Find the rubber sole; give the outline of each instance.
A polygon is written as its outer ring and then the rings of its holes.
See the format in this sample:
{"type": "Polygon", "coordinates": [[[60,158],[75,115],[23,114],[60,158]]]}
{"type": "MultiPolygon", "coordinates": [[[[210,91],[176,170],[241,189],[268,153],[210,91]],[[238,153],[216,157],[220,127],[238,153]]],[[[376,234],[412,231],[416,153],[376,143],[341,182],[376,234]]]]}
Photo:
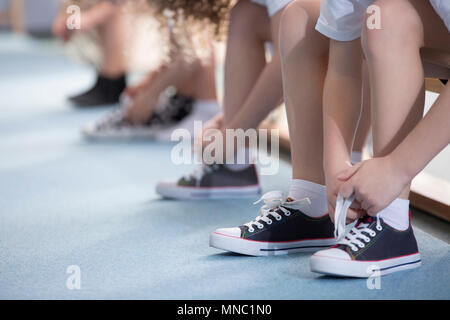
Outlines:
{"type": "Polygon", "coordinates": [[[84,137],[90,140],[122,140],[145,139],[151,139],[155,137],[155,132],[151,130],[144,130],[146,129],[141,130],[137,129],[138,130],[128,130],[124,131],[116,130],[118,131],[98,132],[89,131],[84,129],[81,131],[84,137]]]}
{"type": "Polygon", "coordinates": [[[190,187],[178,186],[173,184],[159,183],[156,188],[156,192],[160,195],[167,198],[186,200],[203,199],[216,199],[239,198],[245,198],[254,197],[260,195],[261,189],[259,185],[255,185],[239,187],[222,187],[212,188],[190,187]]]}
{"type": "Polygon", "coordinates": [[[214,232],[210,236],[210,246],[219,249],[251,256],[263,256],[282,255],[301,252],[313,252],[333,246],[335,242],[334,238],[311,240],[303,240],[283,242],[268,242],[248,240],[243,238],[226,235],[214,232]]]}
{"type": "Polygon", "coordinates": [[[405,256],[377,261],[363,261],[347,260],[323,256],[318,252],[310,258],[310,267],[312,272],[340,277],[350,277],[367,278],[375,274],[374,271],[379,271],[379,275],[384,275],[395,272],[416,268],[421,266],[421,260],[420,253],[417,253],[405,256]]]}

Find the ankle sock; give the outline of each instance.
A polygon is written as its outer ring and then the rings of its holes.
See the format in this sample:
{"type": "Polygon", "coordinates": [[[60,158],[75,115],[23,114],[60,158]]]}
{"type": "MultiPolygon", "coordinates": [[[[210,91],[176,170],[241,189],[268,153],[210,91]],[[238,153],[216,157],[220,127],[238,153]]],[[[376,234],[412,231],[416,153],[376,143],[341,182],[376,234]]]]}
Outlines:
{"type": "Polygon", "coordinates": [[[353,165],[362,161],[362,152],[354,151],[352,151],[351,155],[350,160],[353,165]]]}
{"type": "Polygon", "coordinates": [[[311,217],[320,217],[327,214],[328,210],[326,194],[326,186],[318,184],[304,180],[298,179],[292,179],[291,184],[290,190],[288,196],[294,200],[300,200],[308,197],[311,201],[311,205],[301,211],[311,217]]]}
{"type": "Polygon", "coordinates": [[[408,229],[410,223],[409,218],[409,200],[397,198],[397,199],[393,201],[390,205],[378,213],[378,217],[382,218],[384,222],[395,229],[402,231],[408,229]]]}

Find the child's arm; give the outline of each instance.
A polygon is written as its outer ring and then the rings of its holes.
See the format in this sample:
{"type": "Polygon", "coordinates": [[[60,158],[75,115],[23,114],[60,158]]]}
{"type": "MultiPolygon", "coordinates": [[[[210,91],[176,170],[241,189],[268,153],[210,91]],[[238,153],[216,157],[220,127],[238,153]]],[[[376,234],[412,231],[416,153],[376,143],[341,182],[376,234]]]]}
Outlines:
{"type": "Polygon", "coordinates": [[[369,215],[374,215],[389,205],[411,181],[438,153],[450,143],[450,86],[448,83],[431,109],[427,114],[396,149],[387,156],[366,161],[346,170],[339,175],[339,180],[346,181],[340,188],[341,196],[348,197],[354,192],[357,198],[362,199],[361,206],[365,208],[369,215]]]}
{"type": "MultiPolygon", "coordinates": [[[[327,188],[327,194],[329,210],[329,214],[334,218],[334,209],[336,202],[337,192],[341,183],[336,177],[338,173],[347,168],[350,164],[350,154],[361,111],[362,73],[362,52],[360,39],[351,41],[339,41],[331,40],[330,47],[329,65],[324,88],[324,166],[327,188]]],[[[356,219],[358,216],[356,212],[349,211],[348,216],[349,220],[356,219]]]]}

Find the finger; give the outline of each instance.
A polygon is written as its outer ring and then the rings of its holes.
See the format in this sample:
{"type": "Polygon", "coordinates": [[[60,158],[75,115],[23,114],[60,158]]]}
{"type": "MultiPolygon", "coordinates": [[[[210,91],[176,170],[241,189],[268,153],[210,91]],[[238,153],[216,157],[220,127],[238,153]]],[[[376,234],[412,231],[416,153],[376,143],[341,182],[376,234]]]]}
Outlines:
{"type": "Polygon", "coordinates": [[[358,171],[362,164],[362,162],[360,162],[345,170],[338,174],[337,179],[343,181],[345,181],[349,179],[358,171]]]}
{"type": "Polygon", "coordinates": [[[376,216],[381,210],[376,206],[371,206],[366,210],[368,215],[371,216],[376,216]]]}
{"type": "Polygon", "coordinates": [[[355,210],[359,210],[361,209],[361,205],[359,201],[355,200],[351,205],[350,208],[355,210]]]}
{"type": "Polygon", "coordinates": [[[351,196],[355,191],[354,184],[352,180],[349,180],[341,185],[339,189],[339,194],[343,195],[342,196],[342,197],[347,198],[351,196]]]}

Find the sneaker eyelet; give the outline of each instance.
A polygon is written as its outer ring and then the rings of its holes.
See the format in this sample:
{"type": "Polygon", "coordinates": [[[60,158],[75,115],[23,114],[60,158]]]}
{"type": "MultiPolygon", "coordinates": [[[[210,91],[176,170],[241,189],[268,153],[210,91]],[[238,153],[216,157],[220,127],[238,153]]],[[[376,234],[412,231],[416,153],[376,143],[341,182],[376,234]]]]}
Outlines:
{"type": "Polygon", "coordinates": [[[276,219],[278,221],[279,221],[283,218],[281,216],[277,216],[276,219]]]}
{"type": "Polygon", "coordinates": [[[354,253],[355,252],[358,250],[356,247],[352,247],[351,249],[354,253]]]}
{"type": "Polygon", "coordinates": [[[252,227],[251,230],[249,227],[248,232],[253,233],[255,231],[252,227]]]}
{"type": "Polygon", "coordinates": [[[359,248],[364,248],[365,246],[365,244],[361,243],[363,244],[358,244],[359,248]]]}
{"type": "Polygon", "coordinates": [[[270,219],[266,222],[268,225],[271,225],[273,221],[270,219]]]}
{"type": "Polygon", "coordinates": [[[287,213],[285,213],[285,216],[288,217],[291,215],[291,212],[287,213]]]}
{"type": "Polygon", "coordinates": [[[382,226],[376,226],[376,228],[379,232],[380,231],[383,229],[382,226]]]}
{"type": "Polygon", "coordinates": [[[261,229],[260,230],[264,228],[264,225],[261,224],[257,226],[259,228],[257,229],[261,229]]]}
{"type": "Polygon", "coordinates": [[[370,241],[370,238],[366,238],[363,240],[367,243],[371,242],[370,241]]]}

